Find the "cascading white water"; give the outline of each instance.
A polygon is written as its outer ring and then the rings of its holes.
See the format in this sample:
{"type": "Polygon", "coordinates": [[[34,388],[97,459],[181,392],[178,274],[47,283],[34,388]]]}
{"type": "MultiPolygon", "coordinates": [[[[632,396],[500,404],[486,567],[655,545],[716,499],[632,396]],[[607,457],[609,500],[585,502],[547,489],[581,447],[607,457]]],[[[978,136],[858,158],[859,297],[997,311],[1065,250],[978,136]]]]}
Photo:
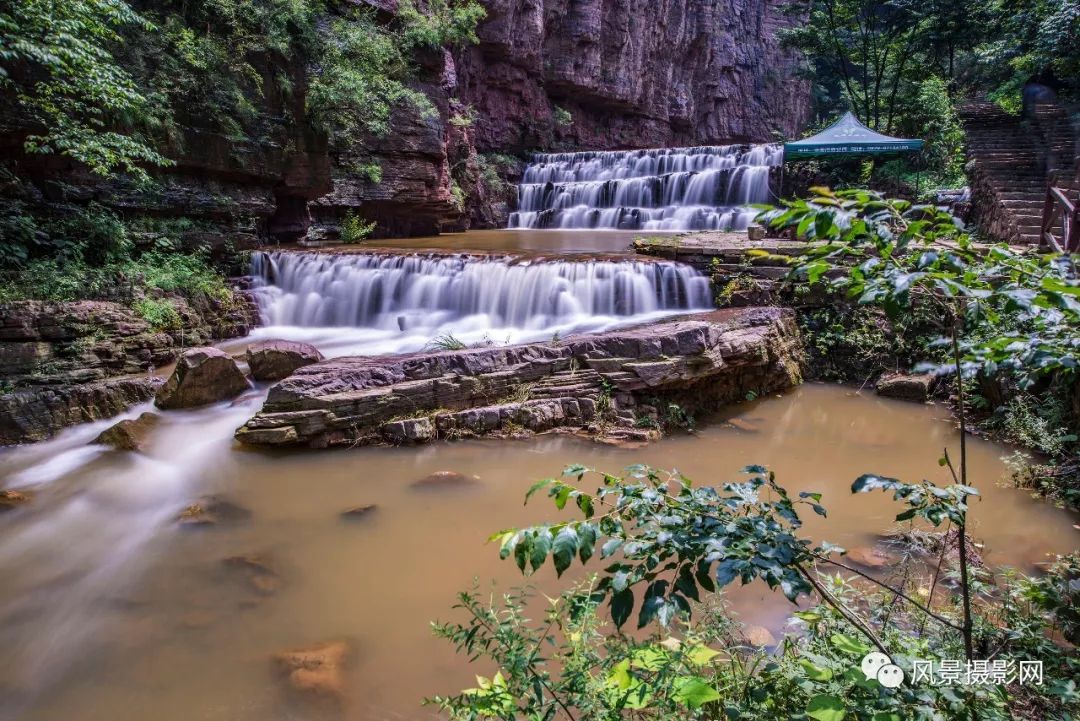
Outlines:
{"type": "Polygon", "coordinates": [[[525,170],[518,192],[518,210],[509,217],[509,228],[613,229],[636,230],[714,230],[744,229],[757,213],[747,205],[769,201],[769,169],[782,163],[782,148],[778,145],[735,145],[622,151],[537,154],[525,170]]]}
{"type": "Polygon", "coordinates": [[[530,341],[573,332],[595,331],[681,311],[701,310],[712,307],[707,278],[688,266],[665,262],[623,261],[525,261],[503,258],[369,254],[272,253],[256,253],[252,263],[263,326],[254,333],[262,337],[281,337],[312,342],[329,355],[405,352],[421,349],[439,335],[451,334],[467,344],[530,341]]]}

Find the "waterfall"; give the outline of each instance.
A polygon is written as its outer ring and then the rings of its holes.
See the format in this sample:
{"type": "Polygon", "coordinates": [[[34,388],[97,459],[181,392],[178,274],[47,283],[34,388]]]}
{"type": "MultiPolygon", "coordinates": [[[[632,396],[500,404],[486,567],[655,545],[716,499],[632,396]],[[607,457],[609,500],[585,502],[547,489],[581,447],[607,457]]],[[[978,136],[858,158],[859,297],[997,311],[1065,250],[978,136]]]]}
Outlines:
{"type": "Polygon", "coordinates": [[[595,331],[678,312],[712,308],[708,279],[693,268],[669,262],[596,260],[584,261],[544,261],[464,256],[264,252],[253,255],[255,293],[264,326],[255,334],[315,342],[326,354],[404,352],[421,349],[434,338],[448,333],[469,344],[519,342],[549,338],[556,334],[595,331]]]}
{"type": "Polygon", "coordinates": [[[637,230],[719,230],[744,229],[757,213],[747,205],[769,201],[769,169],[782,163],[782,148],[777,145],[734,145],[624,151],[536,154],[526,169],[518,189],[518,209],[509,219],[509,228],[610,229],[637,230]]]}

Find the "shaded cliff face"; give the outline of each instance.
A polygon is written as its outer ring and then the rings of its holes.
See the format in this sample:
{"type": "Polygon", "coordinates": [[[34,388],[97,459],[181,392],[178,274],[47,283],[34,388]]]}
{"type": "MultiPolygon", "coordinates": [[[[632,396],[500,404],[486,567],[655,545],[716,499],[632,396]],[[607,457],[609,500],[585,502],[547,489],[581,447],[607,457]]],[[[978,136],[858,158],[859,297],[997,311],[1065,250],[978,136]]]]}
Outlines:
{"type": "Polygon", "coordinates": [[[805,81],[796,80],[797,56],[780,48],[776,32],[792,21],[782,15],[778,0],[486,0],[489,16],[478,32],[482,43],[463,52],[459,64],[460,96],[478,110],[476,138],[479,149],[527,150],[554,145],[590,149],[774,140],[777,132],[790,136],[808,116],[809,88],[805,81]],[[559,110],[570,112],[570,123],[559,110]]]}
{"type": "MultiPolygon", "coordinates": [[[[404,106],[395,111],[388,136],[364,138],[346,150],[330,148],[305,120],[306,69],[299,60],[286,67],[294,91],[287,99],[272,89],[258,101],[259,123],[269,129],[254,139],[238,141],[189,117],[180,138],[167,153],[177,164],[159,172],[159,187],[149,192],[122,181],[101,181],[60,156],[25,156],[20,146],[29,129],[7,111],[0,111],[0,158],[30,182],[19,189],[19,199],[34,206],[64,207],[96,200],[131,217],[190,218],[199,226],[190,241],[225,248],[245,248],[269,239],[293,241],[313,233],[333,238],[346,212],[377,222],[376,237],[436,234],[441,231],[505,225],[516,171],[511,156],[546,149],[605,149],[773,140],[776,133],[791,134],[806,119],[809,93],[805,82],[795,80],[796,57],[780,49],[775,32],[786,24],[777,0],[482,0],[489,14],[478,30],[478,46],[430,51],[418,59],[414,87],[429,97],[435,113],[404,106]],[[358,170],[377,166],[380,178],[358,170]]],[[[364,0],[390,21],[394,0],[364,0]]]]}

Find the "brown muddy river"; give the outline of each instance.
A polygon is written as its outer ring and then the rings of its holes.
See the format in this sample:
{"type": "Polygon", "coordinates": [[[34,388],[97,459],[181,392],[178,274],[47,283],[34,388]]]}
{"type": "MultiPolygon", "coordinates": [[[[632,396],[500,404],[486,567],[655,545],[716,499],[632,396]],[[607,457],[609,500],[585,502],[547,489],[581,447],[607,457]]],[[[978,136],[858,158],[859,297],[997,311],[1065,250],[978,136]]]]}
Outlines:
{"type": "MultiPolygon", "coordinates": [[[[85,445],[108,422],[72,429],[50,443],[4,451],[0,486],[36,489],[32,505],[0,517],[0,718],[33,721],[267,721],[323,718],[286,701],[269,659],[274,652],[330,639],[347,638],[355,648],[347,674],[349,720],[433,717],[419,702],[426,695],[456,691],[490,668],[469,668],[429,632],[429,620],[450,618],[455,591],[469,587],[474,577],[507,589],[522,579],[484,540],[491,530],[553,518],[557,512],[543,499],[523,508],[523,494],[530,483],[576,461],[613,472],[637,462],[678,469],[700,483],[734,479],[746,463],[768,463],[788,489],[823,491],[830,518],[807,517],[809,533],[851,547],[890,527],[896,509],[883,494],[852,497],[846,489],[862,471],[947,481],[935,459],[958,438],[943,409],[885,400],[837,386],[807,385],[786,395],[743,404],[704,425],[697,434],[673,437],[641,449],[619,449],[556,435],[524,441],[471,441],[408,449],[363,449],[327,452],[263,453],[234,448],[230,432],[257,408],[259,398],[197,411],[168,413],[146,455],[109,452],[85,445]],[[249,521],[198,530],[178,527],[174,519],[183,506],[205,493],[221,493],[252,512],[249,521]],[[277,576],[256,589],[242,570],[222,565],[224,558],[257,553],[277,576]],[[478,477],[471,485],[418,489],[413,482],[442,470],[478,477]],[[358,521],[341,519],[344,508],[373,503],[378,509],[358,521]]],[[[1074,517],[1001,485],[1007,448],[971,440],[972,479],[984,495],[974,506],[974,530],[990,562],[1030,568],[1048,552],[1066,552],[1078,546],[1074,517]]],[[[743,619],[779,629],[790,605],[756,585],[732,595],[743,619]]],[[[533,580],[550,590],[561,587],[547,568],[533,580]]]]}

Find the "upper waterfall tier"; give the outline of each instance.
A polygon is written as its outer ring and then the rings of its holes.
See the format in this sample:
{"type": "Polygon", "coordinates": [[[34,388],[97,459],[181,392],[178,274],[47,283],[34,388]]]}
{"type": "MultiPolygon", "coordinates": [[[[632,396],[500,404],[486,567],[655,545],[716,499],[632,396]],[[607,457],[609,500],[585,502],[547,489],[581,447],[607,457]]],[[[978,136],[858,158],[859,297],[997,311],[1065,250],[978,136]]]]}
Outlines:
{"type": "Polygon", "coordinates": [[[634,230],[724,230],[745,228],[757,212],[745,206],[769,201],[769,169],[782,163],[781,145],[734,145],[625,151],[537,154],[526,169],[518,190],[518,210],[509,217],[509,228],[617,229],[634,230]]]}
{"type": "Polygon", "coordinates": [[[254,254],[252,267],[264,327],[255,334],[311,340],[331,355],[416,351],[447,333],[466,343],[531,341],[574,332],[595,331],[677,312],[712,308],[708,279],[690,267],[667,262],[591,260],[587,261],[540,261],[464,256],[264,252],[254,254]]]}

